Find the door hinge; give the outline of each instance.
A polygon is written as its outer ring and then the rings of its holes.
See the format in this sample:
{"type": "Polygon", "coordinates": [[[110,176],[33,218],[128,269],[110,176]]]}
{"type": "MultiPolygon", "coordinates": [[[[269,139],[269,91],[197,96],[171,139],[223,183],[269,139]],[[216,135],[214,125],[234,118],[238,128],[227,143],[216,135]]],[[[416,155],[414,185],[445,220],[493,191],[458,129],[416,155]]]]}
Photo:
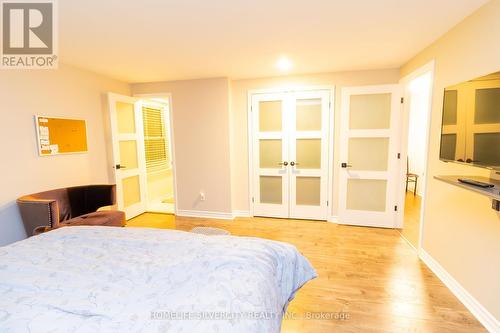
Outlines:
{"type": "Polygon", "coordinates": [[[401,159],[401,153],[398,153],[397,156],[398,159],[401,159]]]}
{"type": "Polygon", "coordinates": [[[398,211],[398,207],[396,204],[394,207],[394,211],[398,211]]]}
{"type": "Polygon", "coordinates": [[[404,102],[404,97],[401,97],[401,104],[405,103],[404,102]]]}
{"type": "Polygon", "coordinates": [[[327,206],[329,206],[329,201],[325,202],[327,203],[327,206]]]}
{"type": "Polygon", "coordinates": [[[254,203],[254,197],[252,197],[252,203],[254,203]]]}

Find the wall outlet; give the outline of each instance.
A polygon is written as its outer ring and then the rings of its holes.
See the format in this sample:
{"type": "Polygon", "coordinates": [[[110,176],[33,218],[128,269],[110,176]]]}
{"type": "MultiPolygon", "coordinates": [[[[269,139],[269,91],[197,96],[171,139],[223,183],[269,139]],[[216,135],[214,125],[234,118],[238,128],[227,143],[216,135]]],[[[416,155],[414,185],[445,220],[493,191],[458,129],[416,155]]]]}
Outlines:
{"type": "Polygon", "coordinates": [[[200,201],[204,201],[206,200],[205,193],[202,191],[201,190],[199,195],[200,201]]]}

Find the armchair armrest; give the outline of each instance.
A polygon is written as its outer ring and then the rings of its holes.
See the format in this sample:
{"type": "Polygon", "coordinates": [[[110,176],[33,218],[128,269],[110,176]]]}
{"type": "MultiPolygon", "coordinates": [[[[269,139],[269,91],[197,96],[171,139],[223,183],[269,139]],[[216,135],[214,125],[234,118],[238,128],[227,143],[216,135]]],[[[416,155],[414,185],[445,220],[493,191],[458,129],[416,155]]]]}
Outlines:
{"type": "Polygon", "coordinates": [[[40,234],[43,233],[53,230],[51,227],[47,226],[39,226],[34,229],[33,234],[35,236],[40,234]]]}
{"type": "Polygon", "coordinates": [[[32,236],[35,228],[42,226],[47,226],[51,228],[56,228],[59,224],[59,210],[56,200],[48,199],[39,199],[29,196],[18,198],[17,202],[26,231],[28,236],[32,236]]]}

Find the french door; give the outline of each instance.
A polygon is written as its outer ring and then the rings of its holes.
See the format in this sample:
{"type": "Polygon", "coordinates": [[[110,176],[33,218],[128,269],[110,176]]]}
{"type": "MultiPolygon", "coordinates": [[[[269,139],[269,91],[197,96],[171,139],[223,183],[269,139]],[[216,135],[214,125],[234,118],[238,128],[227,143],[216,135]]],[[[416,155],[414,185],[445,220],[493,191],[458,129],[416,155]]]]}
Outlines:
{"type": "Polygon", "coordinates": [[[339,223],[366,226],[395,228],[397,214],[397,198],[400,155],[398,154],[400,138],[399,128],[401,109],[401,99],[402,93],[399,85],[374,86],[356,87],[342,89],[342,104],[340,134],[340,160],[341,166],[339,176],[339,223]]]}
{"type": "Polygon", "coordinates": [[[144,140],[144,134],[142,114],[142,106],[141,102],[132,97],[109,93],[108,97],[110,117],[112,140],[113,161],[117,195],[117,199],[118,209],[124,211],[128,220],[146,211],[146,187],[147,177],[145,161],[144,140]]]}
{"type": "Polygon", "coordinates": [[[251,105],[252,125],[252,139],[253,199],[253,215],[258,216],[327,220],[328,180],[328,146],[330,115],[330,94],[329,90],[261,94],[252,95],[251,105]]]}

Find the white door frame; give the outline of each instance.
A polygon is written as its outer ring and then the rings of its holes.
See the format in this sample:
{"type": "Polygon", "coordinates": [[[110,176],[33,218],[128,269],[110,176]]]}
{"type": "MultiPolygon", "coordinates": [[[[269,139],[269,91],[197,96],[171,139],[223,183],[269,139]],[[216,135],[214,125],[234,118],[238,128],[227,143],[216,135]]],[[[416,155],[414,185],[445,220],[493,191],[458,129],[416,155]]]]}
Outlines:
{"type": "Polygon", "coordinates": [[[305,92],[309,91],[328,90],[330,95],[329,108],[328,135],[327,143],[328,147],[328,164],[327,195],[328,200],[327,213],[327,221],[333,221],[332,213],[333,201],[333,171],[334,149],[334,135],[335,103],[335,86],[328,86],[305,86],[264,89],[259,89],[249,90],[247,94],[247,129],[248,151],[248,176],[249,196],[248,200],[250,209],[249,210],[250,216],[254,216],[254,203],[252,199],[255,197],[255,191],[253,183],[254,170],[253,151],[254,151],[253,144],[253,127],[252,102],[252,96],[256,94],[264,94],[305,92]]]}
{"type": "Polygon", "coordinates": [[[400,84],[404,86],[404,99],[405,99],[403,116],[401,122],[401,159],[405,163],[401,163],[400,174],[400,187],[398,191],[398,204],[401,208],[398,215],[397,228],[403,228],[404,224],[405,189],[406,175],[406,161],[408,150],[409,120],[409,114],[411,103],[408,88],[409,83],[413,80],[425,74],[430,73],[430,78],[431,82],[430,87],[428,111],[427,130],[424,159],[424,174],[421,181],[424,185],[424,189],[422,193],[422,199],[420,211],[420,215],[419,238],[417,251],[421,250],[423,242],[423,233],[425,221],[424,214],[426,203],[426,195],[428,187],[428,167],[431,123],[434,88],[435,60],[432,60],[415,70],[401,79],[400,84]]]}
{"type": "Polygon", "coordinates": [[[168,100],[168,118],[169,130],[171,153],[172,173],[173,181],[174,203],[174,214],[177,215],[178,209],[178,195],[176,175],[177,175],[176,168],[175,140],[174,129],[174,119],[173,110],[172,93],[148,93],[146,94],[134,94],[133,96],[139,99],[143,98],[146,99],[160,98],[168,100]]]}
{"type": "Polygon", "coordinates": [[[111,140],[112,152],[113,174],[116,184],[117,204],[119,209],[123,209],[126,214],[126,219],[130,219],[146,211],[147,188],[146,183],[146,173],[144,145],[139,143],[144,143],[142,112],[142,105],[138,99],[133,97],[114,93],[107,93],[108,101],[109,115],[111,130],[111,140]],[[134,105],[134,113],[136,130],[135,133],[120,134],[118,131],[116,102],[122,102],[134,105]],[[137,141],[137,160],[138,166],[136,170],[123,170],[117,171],[117,165],[121,163],[119,142],[122,140],[137,141]],[[133,176],[139,177],[140,202],[125,208],[123,200],[123,192],[121,180],[133,176]]]}
{"type": "Polygon", "coordinates": [[[391,228],[395,227],[399,210],[395,210],[393,206],[397,205],[398,183],[401,159],[396,159],[400,148],[400,134],[399,128],[402,107],[400,99],[402,95],[398,84],[385,84],[383,85],[355,86],[342,88],[342,103],[340,137],[340,163],[349,163],[348,158],[348,141],[350,137],[386,137],[390,138],[388,154],[388,167],[387,171],[351,171],[347,168],[341,168],[339,176],[339,224],[380,227],[391,228]],[[363,129],[349,130],[350,96],[360,94],[380,94],[382,93],[391,93],[391,103],[390,126],[388,129],[375,129],[365,130],[363,129]],[[386,200],[386,209],[382,212],[355,210],[351,210],[348,216],[347,210],[347,189],[348,179],[387,179],[386,200]],[[380,223],[390,217],[391,221],[383,225],[380,223]]]}

